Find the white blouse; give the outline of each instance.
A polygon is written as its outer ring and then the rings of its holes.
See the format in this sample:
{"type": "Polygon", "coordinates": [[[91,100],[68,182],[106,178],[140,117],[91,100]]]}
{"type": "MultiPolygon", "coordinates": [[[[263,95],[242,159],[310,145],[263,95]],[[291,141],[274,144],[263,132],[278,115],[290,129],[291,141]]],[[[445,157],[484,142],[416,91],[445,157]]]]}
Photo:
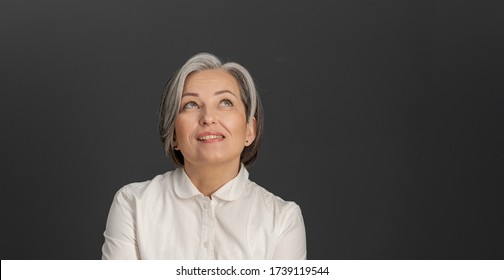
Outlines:
{"type": "Polygon", "coordinates": [[[293,202],[286,202],[248,179],[249,173],[242,165],[239,174],[215,192],[211,199],[200,193],[190,180],[182,168],[159,175],[149,181],[129,184],[120,189],[116,194],[110,210],[104,235],[105,241],[102,250],[102,259],[280,259],[306,259],[306,241],[304,224],[300,208],[293,202]]]}

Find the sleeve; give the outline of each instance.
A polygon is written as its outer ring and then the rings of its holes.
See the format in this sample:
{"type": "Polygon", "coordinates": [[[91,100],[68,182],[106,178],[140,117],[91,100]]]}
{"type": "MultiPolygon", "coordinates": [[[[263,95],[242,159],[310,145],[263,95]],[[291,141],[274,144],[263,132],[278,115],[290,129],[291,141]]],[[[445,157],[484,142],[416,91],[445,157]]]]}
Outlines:
{"type": "Polygon", "coordinates": [[[280,240],[273,255],[273,259],[287,260],[288,259],[296,259],[305,260],[307,255],[306,248],[306,237],[304,223],[300,207],[296,204],[292,202],[286,205],[281,218],[281,233],[280,240]]]}
{"type": "Polygon", "coordinates": [[[105,241],[102,250],[102,260],[119,259],[139,259],[140,257],[136,237],[135,214],[135,202],[132,196],[128,193],[128,189],[123,186],[116,194],[112,203],[107,220],[106,227],[104,234],[105,241]]]}

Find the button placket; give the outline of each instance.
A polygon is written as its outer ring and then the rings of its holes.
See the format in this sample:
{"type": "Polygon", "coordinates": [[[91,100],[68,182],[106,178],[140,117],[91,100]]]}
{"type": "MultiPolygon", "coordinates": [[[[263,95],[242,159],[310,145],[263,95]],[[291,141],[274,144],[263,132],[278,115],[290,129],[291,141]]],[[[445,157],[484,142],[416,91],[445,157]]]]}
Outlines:
{"type": "Polygon", "coordinates": [[[207,259],[212,258],[213,254],[213,250],[211,247],[213,235],[213,217],[211,207],[211,200],[207,197],[203,197],[201,202],[202,212],[202,227],[201,242],[200,259],[207,259]]]}
{"type": "Polygon", "coordinates": [[[215,259],[215,210],[215,206],[217,202],[215,199],[212,199],[208,201],[208,213],[210,217],[210,231],[208,243],[208,255],[210,259],[215,259]]]}

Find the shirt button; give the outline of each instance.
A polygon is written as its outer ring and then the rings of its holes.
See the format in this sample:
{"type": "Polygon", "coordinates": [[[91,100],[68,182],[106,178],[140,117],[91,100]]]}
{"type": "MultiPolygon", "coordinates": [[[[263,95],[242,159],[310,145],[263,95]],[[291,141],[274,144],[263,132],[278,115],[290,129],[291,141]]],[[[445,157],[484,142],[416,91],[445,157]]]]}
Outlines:
{"type": "Polygon", "coordinates": [[[204,203],[203,206],[204,209],[208,209],[208,203],[204,203]]]}
{"type": "Polygon", "coordinates": [[[203,244],[204,249],[205,248],[208,248],[208,243],[206,240],[203,244]]]}

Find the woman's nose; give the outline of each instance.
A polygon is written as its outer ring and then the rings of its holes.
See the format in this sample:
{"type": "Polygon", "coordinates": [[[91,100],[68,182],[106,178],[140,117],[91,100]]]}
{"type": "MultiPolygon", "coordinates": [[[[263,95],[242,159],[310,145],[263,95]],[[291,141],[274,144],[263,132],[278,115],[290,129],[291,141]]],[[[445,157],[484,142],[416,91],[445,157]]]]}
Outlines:
{"type": "Polygon", "coordinates": [[[206,108],[205,108],[201,110],[201,114],[200,123],[202,125],[206,125],[215,124],[217,120],[216,114],[215,114],[214,110],[206,108]]]}

